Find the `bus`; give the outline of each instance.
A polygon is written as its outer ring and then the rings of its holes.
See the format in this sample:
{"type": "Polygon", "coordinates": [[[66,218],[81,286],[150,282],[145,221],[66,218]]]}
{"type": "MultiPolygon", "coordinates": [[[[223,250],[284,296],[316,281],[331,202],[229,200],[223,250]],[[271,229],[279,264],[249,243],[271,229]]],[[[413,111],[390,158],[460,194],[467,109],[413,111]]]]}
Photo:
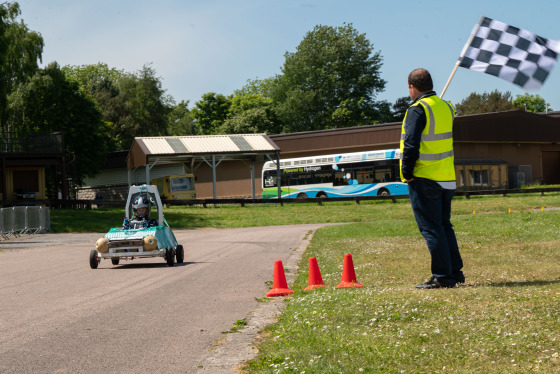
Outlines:
{"type": "Polygon", "coordinates": [[[195,185],[195,176],[192,174],[187,174],[183,175],[176,175],[168,176],[152,179],[151,184],[156,185],[159,193],[162,198],[178,200],[187,200],[196,198],[195,185]]]}
{"type": "MultiPolygon", "coordinates": [[[[408,188],[406,184],[401,182],[399,169],[400,149],[395,149],[382,150],[315,156],[280,160],[281,185],[281,198],[317,198],[340,197],[408,195],[408,188]]],[[[263,166],[262,174],[263,198],[278,198],[277,164],[273,161],[268,161],[263,166]]]]}

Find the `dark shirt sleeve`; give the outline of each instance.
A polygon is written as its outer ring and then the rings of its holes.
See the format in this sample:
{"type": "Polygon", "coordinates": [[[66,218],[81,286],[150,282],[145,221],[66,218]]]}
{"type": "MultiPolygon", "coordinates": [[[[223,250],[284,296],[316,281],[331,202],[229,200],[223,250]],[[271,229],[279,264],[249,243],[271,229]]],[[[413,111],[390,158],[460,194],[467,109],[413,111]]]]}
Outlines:
{"type": "Polygon", "coordinates": [[[405,130],[404,141],[404,147],[402,157],[402,171],[403,177],[407,180],[413,179],[413,172],[415,164],[419,157],[419,152],[421,135],[426,125],[427,120],[424,110],[421,106],[413,106],[408,109],[406,117],[406,121],[404,126],[405,130]]]}

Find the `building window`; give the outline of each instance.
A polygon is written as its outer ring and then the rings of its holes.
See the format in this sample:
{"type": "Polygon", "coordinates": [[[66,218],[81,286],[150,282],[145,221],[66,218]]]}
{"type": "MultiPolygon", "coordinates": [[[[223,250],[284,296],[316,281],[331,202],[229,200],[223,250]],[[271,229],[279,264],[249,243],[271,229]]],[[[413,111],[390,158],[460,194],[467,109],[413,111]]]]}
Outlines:
{"type": "Polygon", "coordinates": [[[488,184],[488,170],[469,170],[471,180],[471,184],[474,186],[487,186],[488,184]]]}
{"type": "Polygon", "coordinates": [[[39,174],[37,170],[13,170],[13,188],[15,192],[28,191],[39,192],[39,174]]]}

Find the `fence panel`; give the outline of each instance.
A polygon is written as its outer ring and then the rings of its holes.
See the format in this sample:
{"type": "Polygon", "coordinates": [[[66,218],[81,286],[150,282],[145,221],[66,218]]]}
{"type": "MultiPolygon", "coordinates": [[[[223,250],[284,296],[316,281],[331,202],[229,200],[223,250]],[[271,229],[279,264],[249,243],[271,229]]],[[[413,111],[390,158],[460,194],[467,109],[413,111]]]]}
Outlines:
{"type": "Polygon", "coordinates": [[[17,207],[12,207],[14,213],[13,214],[14,219],[13,222],[13,231],[18,235],[20,235],[28,230],[26,226],[27,222],[27,207],[25,206],[19,206],[17,207]]]}
{"type": "Polygon", "coordinates": [[[3,209],[0,209],[0,237],[7,239],[8,237],[9,232],[8,234],[7,228],[4,223],[4,216],[3,209]]]}
{"type": "Polygon", "coordinates": [[[2,211],[3,221],[3,226],[2,233],[3,231],[3,236],[6,237],[9,235],[17,235],[14,230],[14,212],[12,208],[2,208],[1,211],[2,211]]]}
{"type": "Polygon", "coordinates": [[[41,207],[35,206],[28,206],[26,212],[26,232],[33,234],[39,232],[41,229],[41,217],[42,213],[41,211],[41,207]]]}
{"type": "Polygon", "coordinates": [[[16,206],[18,207],[4,208],[0,208],[0,237],[7,239],[9,235],[19,236],[24,233],[34,234],[37,233],[43,233],[50,230],[50,213],[49,208],[41,206],[16,206]]]}

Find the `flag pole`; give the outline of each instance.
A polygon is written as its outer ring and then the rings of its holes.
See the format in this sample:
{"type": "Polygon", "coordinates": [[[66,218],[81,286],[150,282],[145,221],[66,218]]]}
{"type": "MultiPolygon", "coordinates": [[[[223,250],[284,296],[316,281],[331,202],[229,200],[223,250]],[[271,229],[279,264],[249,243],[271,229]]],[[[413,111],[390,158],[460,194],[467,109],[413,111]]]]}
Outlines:
{"type": "Polygon", "coordinates": [[[485,17],[486,16],[481,16],[478,22],[474,27],[469,38],[464,46],[451,74],[440,96],[440,100],[442,98],[448,87],[460,64],[467,50],[475,36],[485,17]]]}

